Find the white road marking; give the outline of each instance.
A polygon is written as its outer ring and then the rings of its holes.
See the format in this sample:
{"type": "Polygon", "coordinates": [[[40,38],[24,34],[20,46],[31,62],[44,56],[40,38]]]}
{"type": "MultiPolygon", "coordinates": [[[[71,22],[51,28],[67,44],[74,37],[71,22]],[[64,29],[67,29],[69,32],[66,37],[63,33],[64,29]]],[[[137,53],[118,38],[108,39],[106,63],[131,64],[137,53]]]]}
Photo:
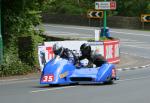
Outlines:
{"type": "MultiPolygon", "coordinates": [[[[30,91],[30,93],[34,93],[45,92],[50,91],[59,90],[71,88],[78,87],[76,86],[69,86],[65,87],[60,87],[56,88],[42,89],[38,90],[30,91]]],[[[146,77],[135,78],[129,79],[117,80],[119,82],[130,81],[137,80],[150,78],[150,76],[144,76],[146,77]]]]}
{"type": "Polygon", "coordinates": [[[94,28],[88,27],[83,27],[71,26],[66,26],[62,25],[64,26],[58,25],[47,24],[43,26],[57,27],[66,28],[70,29],[68,28],[73,29],[86,30],[96,30],[94,28]]]}
{"type": "Polygon", "coordinates": [[[21,83],[32,82],[39,81],[39,79],[30,80],[30,78],[27,78],[27,80],[21,79],[14,79],[6,80],[2,80],[0,81],[0,85],[7,85],[12,84],[21,83]]]}
{"type": "Polygon", "coordinates": [[[136,42],[137,40],[130,39],[120,38],[120,41],[126,42],[124,41],[129,42],[136,42]]]}
{"type": "Polygon", "coordinates": [[[145,77],[136,78],[128,79],[118,80],[118,82],[130,81],[137,80],[150,78],[150,76],[143,76],[145,77]]]}
{"type": "Polygon", "coordinates": [[[121,39],[120,41],[120,45],[125,46],[137,48],[148,49],[150,49],[149,43],[145,42],[141,42],[136,40],[126,39],[121,39]]]}
{"type": "Polygon", "coordinates": [[[139,55],[129,53],[123,52],[119,52],[121,53],[133,56],[140,57],[147,59],[150,59],[149,57],[147,57],[139,55]]]}
{"type": "Polygon", "coordinates": [[[145,47],[137,45],[129,45],[125,44],[127,45],[122,45],[125,46],[137,48],[146,49],[150,49],[150,47],[145,47]]]}
{"type": "MultiPolygon", "coordinates": [[[[44,24],[44,26],[56,27],[67,28],[75,29],[84,30],[94,30],[99,28],[84,27],[70,26],[68,28],[67,24],[66,26],[62,25],[58,25],[48,24],[44,24]]],[[[120,32],[113,30],[109,31],[115,33],[120,34],[131,35],[144,36],[148,36],[149,38],[150,35],[144,34],[130,33],[124,32],[120,32]]]]}
{"type": "Polygon", "coordinates": [[[69,86],[65,87],[59,87],[55,88],[43,89],[38,90],[30,91],[30,93],[34,93],[43,92],[56,90],[60,90],[65,89],[77,87],[78,86],[69,86]]]}
{"type": "Polygon", "coordinates": [[[121,41],[121,43],[126,44],[134,44],[141,45],[145,45],[147,43],[145,42],[138,42],[134,41],[136,42],[130,41],[121,41]]]}
{"type": "Polygon", "coordinates": [[[66,32],[57,32],[45,31],[46,34],[57,35],[69,35],[67,34],[74,35],[80,35],[76,33],[66,32]]]}
{"type": "Polygon", "coordinates": [[[116,31],[112,31],[110,32],[121,34],[133,35],[142,36],[148,36],[149,38],[150,35],[142,34],[133,33],[121,32],[116,31]]]}

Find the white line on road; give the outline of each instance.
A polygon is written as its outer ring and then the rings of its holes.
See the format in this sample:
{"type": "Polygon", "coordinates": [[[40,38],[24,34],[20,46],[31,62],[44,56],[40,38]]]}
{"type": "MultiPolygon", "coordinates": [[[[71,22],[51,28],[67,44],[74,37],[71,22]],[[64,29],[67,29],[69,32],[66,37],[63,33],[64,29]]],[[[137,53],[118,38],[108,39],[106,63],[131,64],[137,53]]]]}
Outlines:
{"type": "Polygon", "coordinates": [[[146,46],[147,47],[143,46],[144,47],[137,45],[131,45],[123,44],[123,46],[125,46],[137,48],[146,49],[150,49],[150,47],[146,46]]]}
{"type": "Polygon", "coordinates": [[[85,30],[94,30],[96,29],[89,27],[91,28],[85,27],[80,27],[74,26],[70,26],[58,25],[45,24],[44,26],[57,27],[66,28],[70,29],[68,28],[72,29],[85,30]]]}
{"type": "MultiPolygon", "coordinates": [[[[71,88],[78,87],[76,86],[69,86],[65,87],[60,87],[56,88],[42,89],[38,90],[30,91],[30,93],[34,93],[45,92],[50,91],[59,90],[71,88]]],[[[130,81],[135,80],[145,79],[150,78],[150,76],[146,76],[144,77],[136,78],[128,79],[118,80],[118,82],[130,81]]]]}
{"type": "Polygon", "coordinates": [[[120,53],[129,55],[133,56],[140,57],[147,59],[150,59],[149,57],[147,57],[135,54],[136,53],[133,54],[125,52],[120,52],[120,53]]]}
{"type": "Polygon", "coordinates": [[[122,32],[112,31],[110,31],[114,33],[125,34],[133,35],[142,36],[148,36],[149,38],[150,35],[142,34],[132,33],[122,32]]]}
{"type": "Polygon", "coordinates": [[[12,84],[21,83],[32,82],[39,81],[39,79],[34,79],[30,80],[30,78],[27,78],[27,80],[21,79],[14,79],[6,80],[2,80],[0,81],[0,85],[5,85],[12,84]]]}
{"type": "MultiPolygon", "coordinates": [[[[73,26],[69,26],[59,25],[47,24],[43,24],[46,26],[55,27],[68,28],[82,30],[93,30],[94,31],[95,29],[99,29],[97,28],[85,27],[73,26]]],[[[124,34],[131,35],[144,36],[148,36],[149,38],[150,35],[143,34],[131,33],[124,32],[120,32],[113,30],[109,31],[115,33],[120,34],[124,34]]],[[[124,28],[124,30],[125,30],[125,29],[124,28]]]]}
{"type": "Polygon", "coordinates": [[[118,80],[118,82],[130,81],[137,80],[150,78],[150,76],[143,76],[145,77],[136,78],[128,79],[118,80]]]}
{"type": "Polygon", "coordinates": [[[43,92],[56,90],[60,90],[65,89],[77,87],[78,86],[69,86],[65,87],[61,87],[55,88],[43,89],[38,90],[30,91],[30,93],[34,93],[43,92]]]}
{"type": "Polygon", "coordinates": [[[74,35],[78,35],[80,34],[69,32],[57,32],[49,31],[45,31],[46,34],[57,35],[69,35],[67,34],[74,35]]]}

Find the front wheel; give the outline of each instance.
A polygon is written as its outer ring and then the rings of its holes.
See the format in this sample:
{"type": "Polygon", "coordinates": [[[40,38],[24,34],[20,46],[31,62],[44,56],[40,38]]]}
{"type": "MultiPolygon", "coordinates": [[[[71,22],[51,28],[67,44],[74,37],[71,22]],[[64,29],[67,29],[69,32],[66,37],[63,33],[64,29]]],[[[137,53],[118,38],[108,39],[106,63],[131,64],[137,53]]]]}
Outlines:
{"type": "Polygon", "coordinates": [[[49,84],[49,87],[58,87],[60,85],[58,84],[49,84]]]}
{"type": "Polygon", "coordinates": [[[113,84],[114,82],[114,81],[111,76],[106,79],[108,80],[103,83],[105,84],[113,84]]]}
{"type": "Polygon", "coordinates": [[[110,81],[103,82],[105,83],[103,84],[110,85],[114,83],[114,81],[112,80],[110,81]]]}

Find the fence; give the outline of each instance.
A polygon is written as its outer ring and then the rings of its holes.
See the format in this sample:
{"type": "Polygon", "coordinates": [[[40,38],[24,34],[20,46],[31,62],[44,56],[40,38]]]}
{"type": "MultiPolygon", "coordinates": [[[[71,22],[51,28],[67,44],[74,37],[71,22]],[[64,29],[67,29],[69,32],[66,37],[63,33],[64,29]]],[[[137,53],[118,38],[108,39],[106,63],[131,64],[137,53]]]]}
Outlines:
{"type": "MultiPolygon", "coordinates": [[[[101,19],[88,19],[86,15],[74,15],[58,14],[54,14],[44,13],[42,17],[43,17],[43,22],[48,23],[63,24],[77,25],[86,26],[99,26],[101,27],[103,23],[103,20],[101,19]]],[[[140,20],[140,17],[130,17],[114,16],[108,16],[107,21],[108,28],[109,27],[121,28],[134,29],[142,29],[142,24],[140,20]]],[[[145,25],[145,29],[150,29],[150,23],[146,23],[145,25]]]]}

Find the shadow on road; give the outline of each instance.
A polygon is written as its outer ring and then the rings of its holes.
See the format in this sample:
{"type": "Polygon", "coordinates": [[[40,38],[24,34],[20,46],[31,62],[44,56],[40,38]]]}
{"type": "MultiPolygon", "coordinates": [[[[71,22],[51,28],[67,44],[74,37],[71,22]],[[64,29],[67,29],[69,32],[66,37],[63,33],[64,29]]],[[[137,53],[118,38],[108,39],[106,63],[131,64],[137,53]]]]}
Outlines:
{"type": "Polygon", "coordinates": [[[109,84],[105,83],[93,83],[95,84],[91,83],[81,83],[79,84],[74,84],[60,85],[57,84],[53,85],[55,84],[45,85],[33,86],[33,88],[55,88],[62,87],[66,87],[69,86],[67,87],[72,86],[110,86],[118,84],[116,83],[109,84]]]}

